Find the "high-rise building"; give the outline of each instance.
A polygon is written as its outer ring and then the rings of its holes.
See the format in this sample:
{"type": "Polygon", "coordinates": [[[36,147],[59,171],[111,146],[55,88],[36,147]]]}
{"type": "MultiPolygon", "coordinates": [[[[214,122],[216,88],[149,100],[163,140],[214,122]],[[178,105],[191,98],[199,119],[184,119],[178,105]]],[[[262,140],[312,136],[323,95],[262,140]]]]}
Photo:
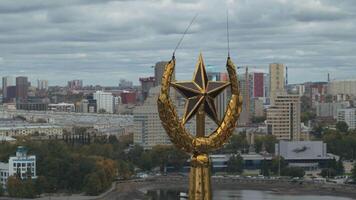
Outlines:
{"type": "MultiPolygon", "coordinates": [[[[225,114],[226,109],[228,104],[229,97],[231,96],[230,88],[227,88],[219,94],[215,99],[215,103],[219,120],[221,120],[225,114]]],[[[228,74],[225,72],[215,72],[209,71],[207,72],[208,80],[213,81],[229,81],[228,78],[228,74]]]]}
{"type": "Polygon", "coordinates": [[[276,96],[281,94],[285,94],[285,68],[284,64],[274,63],[269,65],[269,73],[270,79],[269,83],[270,85],[269,89],[270,95],[270,99],[271,105],[274,105],[276,96]]]}
{"type": "MultiPolygon", "coordinates": [[[[155,86],[157,86],[161,85],[162,77],[165,69],[165,65],[169,62],[163,61],[159,62],[157,62],[154,67],[155,79],[155,86]]],[[[172,78],[172,80],[175,80],[175,73],[173,73],[172,78]]]]}
{"type": "Polygon", "coordinates": [[[341,94],[346,95],[351,95],[356,96],[356,80],[333,80],[335,81],[330,81],[328,84],[328,88],[327,93],[331,95],[337,95],[341,94]]]}
{"type": "Polygon", "coordinates": [[[146,149],[151,149],[153,146],[158,145],[171,144],[171,143],[162,125],[158,115],[157,100],[160,91],[160,87],[155,87],[151,89],[147,98],[143,105],[135,107],[133,112],[134,118],[134,143],[142,146],[146,149]]]}
{"type": "Polygon", "coordinates": [[[139,79],[141,84],[141,91],[142,97],[141,101],[143,102],[148,96],[149,90],[153,87],[155,86],[156,80],[155,82],[155,77],[144,77],[139,79]]]}
{"type": "Polygon", "coordinates": [[[68,81],[68,88],[71,89],[81,89],[83,86],[83,81],[81,80],[70,80],[72,81],[68,81]]]}
{"type": "Polygon", "coordinates": [[[7,89],[9,86],[13,86],[14,85],[13,81],[13,77],[7,76],[5,77],[3,77],[2,80],[2,86],[3,100],[6,101],[7,99],[7,89]]]}
{"type": "Polygon", "coordinates": [[[349,129],[355,129],[356,127],[356,108],[346,108],[344,109],[338,109],[337,112],[337,119],[338,123],[340,121],[346,122],[347,126],[348,124],[349,129]]]}
{"type": "Polygon", "coordinates": [[[260,73],[255,72],[251,73],[252,79],[253,86],[252,84],[253,92],[253,98],[262,97],[264,97],[264,73],[260,73]]]}
{"type": "Polygon", "coordinates": [[[94,100],[96,100],[97,106],[97,111],[98,113],[103,112],[110,113],[114,113],[114,98],[112,94],[113,93],[101,91],[96,91],[93,95],[94,100]]]}
{"type": "Polygon", "coordinates": [[[122,91],[120,95],[121,97],[121,103],[124,104],[136,104],[136,92],[134,91],[123,91],[123,93],[122,91]]]}
{"type": "Polygon", "coordinates": [[[28,78],[26,77],[22,77],[22,76],[20,77],[16,77],[16,97],[17,101],[26,101],[28,97],[28,86],[29,88],[28,78]]]}
{"type": "Polygon", "coordinates": [[[37,80],[37,88],[38,90],[42,90],[47,91],[48,89],[48,80],[37,80]]]}
{"type": "MultiPolygon", "coordinates": [[[[147,98],[143,104],[135,107],[133,112],[134,120],[134,143],[140,145],[145,149],[150,149],[157,145],[164,145],[171,144],[170,140],[166,133],[158,114],[157,100],[160,90],[159,86],[150,89],[149,94],[147,98]]],[[[174,96],[174,91],[171,89],[170,94],[171,99],[176,106],[176,109],[179,116],[182,116],[184,111],[184,102],[186,101],[174,96]]],[[[210,133],[214,131],[217,127],[215,123],[209,117],[205,117],[205,132],[210,133]]],[[[184,125],[188,131],[189,130],[192,135],[196,135],[196,124],[195,117],[194,117],[184,125]]]]}
{"type": "Polygon", "coordinates": [[[301,133],[300,110],[301,108],[299,95],[278,95],[275,97],[275,101],[274,105],[267,109],[267,130],[268,134],[274,135],[277,139],[282,140],[294,140],[298,141],[301,140],[301,133]]]}

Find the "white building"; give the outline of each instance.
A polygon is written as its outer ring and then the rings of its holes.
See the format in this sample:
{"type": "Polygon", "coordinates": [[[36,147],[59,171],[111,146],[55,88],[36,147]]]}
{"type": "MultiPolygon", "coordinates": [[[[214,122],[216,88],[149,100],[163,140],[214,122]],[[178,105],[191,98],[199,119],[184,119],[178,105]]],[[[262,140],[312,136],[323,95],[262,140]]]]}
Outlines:
{"type": "Polygon", "coordinates": [[[22,179],[26,179],[30,176],[33,180],[37,178],[36,169],[36,156],[34,155],[29,155],[27,154],[27,150],[24,146],[20,146],[17,148],[16,155],[14,156],[10,156],[8,162],[9,163],[0,163],[0,183],[1,183],[4,188],[5,188],[8,177],[11,176],[17,175],[22,179]]]}
{"type": "Polygon", "coordinates": [[[356,129],[356,108],[347,108],[343,109],[338,109],[337,113],[337,122],[342,121],[346,122],[349,127],[349,129],[356,129]]]}
{"type": "Polygon", "coordinates": [[[279,141],[279,143],[275,144],[275,154],[281,156],[285,159],[289,166],[294,167],[300,167],[306,170],[311,171],[317,170],[321,168],[327,167],[328,160],[334,159],[338,160],[337,156],[327,153],[327,144],[320,141],[279,141]]]}
{"type": "Polygon", "coordinates": [[[316,115],[319,117],[331,117],[335,119],[337,119],[337,112],[339,109],[343,109],[349,107],[350,105],[351,104],[347,101],[345,101],[343,102],[325,103],[317,103],[315,104],[316,110],[316,115]]]}
{"type": "Polygon", "coordinates": [[[75,112],[75,105],[70,103],[60,103],[56,104],[48,104],[48,110],[52,111],[61,112],[75,112]]]}
{"type": "Polygon", "coordinates": [[[97,111],[98,113],[104,110],[107,113],[114,113],[114,98],[112,94],[113,93],[101,91],[96,91],[93,95],[94,98],[97,102],[97,111]]]}
{"type": "Polygon", "coordinates": [[[8,163],[4,163],[0,162],[0,187],[1,187],[5,188],[6,186],[7,181],[9,174],[9,165],[8,163]]]}

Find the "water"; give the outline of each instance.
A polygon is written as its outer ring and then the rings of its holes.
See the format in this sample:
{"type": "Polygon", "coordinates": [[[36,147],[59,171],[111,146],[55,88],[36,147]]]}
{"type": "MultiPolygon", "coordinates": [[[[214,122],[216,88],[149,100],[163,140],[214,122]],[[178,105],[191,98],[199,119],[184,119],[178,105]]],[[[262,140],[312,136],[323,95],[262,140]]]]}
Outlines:
{"type": "MultiPolygon", "coordinates": [[[[214,200],[355,200],[355,199],[344,197],[329,196],[307,195],[286,195],[273,193],[268,191],[248,190],[218,190],[214,192],[214,200]]],[[[157,190],[155,191],[148,191],[148,195],[150,200],[186,200],[183,198],[178,198],[180,191],[174,190],[157,190]]]]}

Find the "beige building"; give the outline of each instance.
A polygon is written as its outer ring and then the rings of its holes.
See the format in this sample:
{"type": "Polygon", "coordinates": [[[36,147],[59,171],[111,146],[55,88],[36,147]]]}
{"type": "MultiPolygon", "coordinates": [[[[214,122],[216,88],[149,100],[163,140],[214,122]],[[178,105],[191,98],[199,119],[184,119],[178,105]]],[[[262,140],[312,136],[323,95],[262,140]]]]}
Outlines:
{"type": "Polygon", "coordinates": [[[336,80],[328,83],[328,86],[327,93],[331,95],[336,95],[340,94],[351,95],[356,96],[356,80],[336,80]]]}
{"type": "MultiPolygon", "coordinates": [[[[171,144],[170,140],[163,127],[160,119],[158,114],[157,101],[158,96],[160,91],[160,87],[154,87],[150,89],[148,96],[143,105],[135,107],[133,112],[134,120],[134,144],[140,145],[145,149],[150,149],[157,145],[167,145],[171,144]]],[[[178,114],[182,116],[184,111],[184,107],[185,99],[179,98],[174,100],[174,89],[171,89],[171,93],[172,101],[175,102],[178,114]]],[[[210,118],[206,117],[205,122],[205,130],[206,134],[213,132],[217,126],[210,118]]],[[[196,125],[195,117],[194,117],[184,125],[189,130],[192,135],[195,135],[196,125]]]]}
{"type": "Polygon", "coordinates": [[[63,134],[63,127],[55,125],[44,125],[38,124],[40,125],[31,124],[27,124],[29,125],[18,125],[10,126],[0,127],[0,136],[9,136],[13,137],[20,136],[36,135],[51,136],[62,136],[63,134]]]}
{"type": "Polygon", "coordinates": [[[299,95],[277,95],[275,99],[275,104],[267,109],[267,133],[274,135],[277,139],[282,140],[292,140],[297,141],[301,140],[301,136],[300,107],[300,99],[299,95]]]}
{"type": "Polygon", "coordinates": [[[284,64],[274,63],[273,63],[269,65],[270,82],[270,99],[271,105],[274,105],[275,101],[277,95],[284,94],[285,94],[285,68],[284,64]]]}

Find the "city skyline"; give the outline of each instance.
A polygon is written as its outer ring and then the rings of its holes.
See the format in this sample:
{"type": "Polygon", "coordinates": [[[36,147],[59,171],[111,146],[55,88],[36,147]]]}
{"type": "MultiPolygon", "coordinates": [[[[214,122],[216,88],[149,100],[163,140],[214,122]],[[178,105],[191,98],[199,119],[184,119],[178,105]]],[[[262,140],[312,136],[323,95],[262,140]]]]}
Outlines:
{"type": "Polygon", "coordinates": [[[28,76],[30,80],[45,79],[50,80],[50,85],[64,85],[68,79],[82,79],[86,84],[117,85],[120,79],[125,78],[138,85],[140,77],[146,77],[153,74],[152,66],[158,61],[169,60],[175,46],[189,22],[195,14],[199,14],[177,53],[177,80],[183,80],[193,72],[196,58],[201,50],[205,56],[207,65],[217,66],[218,70],[223,71],[227,56],[226,31],[226,10],[229,10],[231,54],[237,65],[256,66],[257,70],[267,72],[269,63],[282,63],[289,67],[289,83],[298,83],[308,81],[325,81],[329,71],[332,79],[344,79],[355,78],[356,57],[352,54],[355,50],[356,37],[352,34],[356,29],[355,10],[356,2],[346,1],[306,1],[290,2],[281,0],[255,1],[227,1],[222,3],[216,0],[204,1],[97,1],[71,1],[51,2],[50,1],[2,1],[0,12],[2,18],[0,38],[0,70],[3,76],[28,76]]]}

